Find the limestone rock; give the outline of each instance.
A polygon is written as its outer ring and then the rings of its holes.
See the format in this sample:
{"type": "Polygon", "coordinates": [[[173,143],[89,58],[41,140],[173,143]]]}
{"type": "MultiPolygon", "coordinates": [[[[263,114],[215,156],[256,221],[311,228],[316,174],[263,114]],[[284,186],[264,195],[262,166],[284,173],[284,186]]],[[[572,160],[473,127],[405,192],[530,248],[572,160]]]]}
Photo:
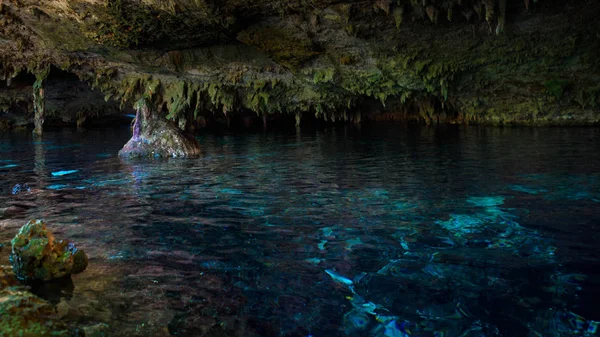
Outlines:
{"type": "Polygon", "coordinates": [[[69,336],[68,330],[55,320],[54,315],[54,308],[48,303],[29,292],[22,289],[22,287],[10,287],[0,290],[0,330],[5,337],[14,336],[24,337],[43,336],[69,336]]]}
{"type": "Polygon", "coordinates": [[[70,336],[65,326],[57,321],[55,316],[54,309],[50,304],[34,295],[23,286],[21,286],[9,266],[0,266],[0,335],[4,337],[18,336],[23,337],[46,336],[70,336]]]}
{"type": "Polygon", "coordinates": [[[132,137],[119,152],[119,156],[124,157],[157,157],[161,158],[176,157],[194,157],[200,155],[200,145],[194,137],[188,135],[153,111],[146,100],[142,99],[136,105],[137,112],[135,122],[133,126],[133,133],[132,137]]]}
{"type": "Polygon", "coordinates": [[[91,326],[82,327],[86,337],[103,337],[108,336],[108,333],[109,327],[107,324],[103,323],[99,323],[91,326]]]}
{"type": "Polygon", "coordinates": [[[31,220],[22,228],[12,241],[12,252],[10,257],[13,269],[18,279],[24,282],[47,281],[69,276],[83,271],[87,267],[88,261],[85,252],[76,248],[74,244],[64,240],[56,240],[51,232],[47,230],[46,225],[42,220],[31,220]]]}
{"type": "MultiPolygon", "coordinates": [[[[121,116],[120,103],[127,108],[144,96],[160,112],[189,129],[203,125],[234,124],[249,113],[256,116],[283,117],[299,113],[327,121],[417,121],[427,124],[439,123],[549,125],[600,124],[600,68],[597,61],[600,48],[600,2],[591,0],[543,1],[535,6],[518,1],[494,0],[357,1],[343,0],[300,1],[114,0],[47,1],[13,0],[0,3],[1,64],[0,79],[7,84],[0,87],[0,129],[30,125],[35,78],[52,68],[44,87],[48,122],[52,119],[83,125],[86,120],[121,116]],[[564,83],[564,90],[555,91],[555,83],[564,83]]],[[[178,151],[165,151],[186,143],[176,130],[157,120],[154,130],[168,129],[163,135],[150,136],[146,131],[123,148],[122,155],[186,156],[196,151],[186,147],[178,151]]]]}
{"type": "Polygon", "coordinates": [[[18,285],[19,283],[9,266],[0,266],[0,290],[9,287],[18,285]]]}

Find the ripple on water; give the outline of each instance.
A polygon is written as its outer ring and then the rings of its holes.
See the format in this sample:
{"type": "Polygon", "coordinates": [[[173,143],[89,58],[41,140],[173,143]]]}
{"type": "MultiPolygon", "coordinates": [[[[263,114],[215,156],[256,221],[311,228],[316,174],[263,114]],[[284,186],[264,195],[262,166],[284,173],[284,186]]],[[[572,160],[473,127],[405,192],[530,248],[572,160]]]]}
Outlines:
{"type": "MultiPolygon", "coordinates": [[[[44,142],[31,142],[30,135],[2,134],[0,168],[4,174],[0,186],[0,243],[6,244],[28,218],[44,218],[58,235],[76,241],[90,256],[89,270],[73,278],[74,290],[59,296],[63,319],[80,325],[106,323],[112,336],[484,336],[592,335],[599,319],[593,295],[598,292],[599,248],[593,239],[599,232],[600,155],[586,137],[599,129],[538,129],[534,134],[525,129],[482,129],[395,128],[390,126],[382,130],[367,128],[299,134],[202,136],[204,157],[190,160],[122,161],[114,155],[129,137],[129,129],[47,133],[44,142]],[[31,186],[29,193],[9,194],[16,183],[31,186]],[[577,147],[568,157],[559,155],[577,147]]],[[[8,249],[0,250],[0,263],[8,264],[8,249]]]]}

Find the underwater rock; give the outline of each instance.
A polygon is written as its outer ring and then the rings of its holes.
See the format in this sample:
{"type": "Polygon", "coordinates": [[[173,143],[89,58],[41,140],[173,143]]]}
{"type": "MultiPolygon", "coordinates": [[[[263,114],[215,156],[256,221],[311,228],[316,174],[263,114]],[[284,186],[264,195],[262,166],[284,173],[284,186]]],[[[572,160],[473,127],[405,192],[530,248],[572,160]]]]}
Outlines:
{"type": "Polygon", "coordinates": [[[3,288],[19,285],[19,283],[9,266],[1,266],[0,264],[0,289],[5,289],[3,288]]]}
{"type": "Polygon", "coordinates": [[[43,281],[48,281],[65,277],[75,274],[83,272],[86,268],[88,264],[88,259],[84,251],[76,248],[74,244],[64,240],[56,240],[52,234],[46,228],[46,224],[40,220],[31,220],[22,228],[12,241],[12,253],[10,257],[13,269],[18,279],[24,282],[43,281]]]}
{"type": "Polygon", "coordinates": [[[8,287],[0,290],[0,327],[1,335],[6,337],[15,336],[23,337],[44,336],[68,336],[70,335],[66,327],[56,321],[53,307],[48,303],[27,291],[22,287],[17,286],[15,287],[8,287]]]}
{"type": "Polygon", "coordinates": [[[69,336],[66,327],[56,321],[54,309],[50,304],[31,293],[24,286],[20,285],[15,275],[9,266],[0,266],[0,335],[5,337],[16,336],[69,336]]]}
{"type": "Polygon", "coordinates": [[[24,192],[30,192],[31,190],[31,188],[27,185],[29,184],[17,184],[13,187],[12,192],[13,196],[14,195],[24,192]]]}
{"type": "Polygon", "coordinates": [[[133,133],[132,137],[119,152],[119,156],[124,157],[194,157],[200,155],[200,146],[195,138],[186,134],[180,129],[154,113],[145,99],[141,99],[136,104],[137,111],[135,121],[132,129],[133,133]]]}
{"type": "Polygon", "coordinates": [[[87,326],[82,329],[86,337],[103,337],[108,336],[108,333],[109,325],[108,325],[104,323],[99,323],[91,326],[87,326]]]}

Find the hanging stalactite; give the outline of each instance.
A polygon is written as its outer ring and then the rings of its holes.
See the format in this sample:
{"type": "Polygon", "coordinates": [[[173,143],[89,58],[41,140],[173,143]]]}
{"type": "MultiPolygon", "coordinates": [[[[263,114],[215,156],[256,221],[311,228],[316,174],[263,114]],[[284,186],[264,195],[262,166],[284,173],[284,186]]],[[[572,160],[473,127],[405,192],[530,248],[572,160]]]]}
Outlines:
{"type": "Polygon", "coordinates": [[[504,32],[506,20],[506,12],[507,0],[499,0],[499,6],[498,21],[496,29],[496,34],[499,35],[504,32]]]}
{"type": "Polygon", "coordinates": [[[296,112],[295,115],[295,124],[296,128],[300,128],[301,124],[301,120],[302,114],[301,112],[296,112]]]}
{"type": "Polygon", "coordinates": [[[44,69],[36,73],[36,80],[33,86],[33,96],[34,118],[34,134],[40,136],[43,134],[43,127],[45,116],[45,90],[44,85],[50,69],[49,67],[45,67],[44,69]]]}

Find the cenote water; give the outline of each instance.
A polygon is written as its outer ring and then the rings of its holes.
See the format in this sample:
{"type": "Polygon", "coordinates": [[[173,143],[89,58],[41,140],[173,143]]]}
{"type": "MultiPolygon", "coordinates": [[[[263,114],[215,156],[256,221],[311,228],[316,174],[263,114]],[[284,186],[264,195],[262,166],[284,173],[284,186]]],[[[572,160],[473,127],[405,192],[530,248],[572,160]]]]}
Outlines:
{"type": "Polygon", "coordinates": [[[83,325],[107,323],[110,336],[475,336],[598,336],[600,279],[600,128],[384,127],[332,128],[308,132],[205,135],[199,138],[204,152],[200,158],[145,161],[123,161],[115,155],[129,137],[129,129],[73,130],[47,131],[40,142],[26,132],[0,135],[0,242],[6,246],[0,253],[0,264],[7,264],[11,238],[29,219],[42,218],[57,236],[75,241],[91,257],[87,271],[72,277],[73,285],[39,293],[53,303],[63,320],[83,325]],[[27,184],[30,189],[12,192],[16,184],[27,184]]]}

